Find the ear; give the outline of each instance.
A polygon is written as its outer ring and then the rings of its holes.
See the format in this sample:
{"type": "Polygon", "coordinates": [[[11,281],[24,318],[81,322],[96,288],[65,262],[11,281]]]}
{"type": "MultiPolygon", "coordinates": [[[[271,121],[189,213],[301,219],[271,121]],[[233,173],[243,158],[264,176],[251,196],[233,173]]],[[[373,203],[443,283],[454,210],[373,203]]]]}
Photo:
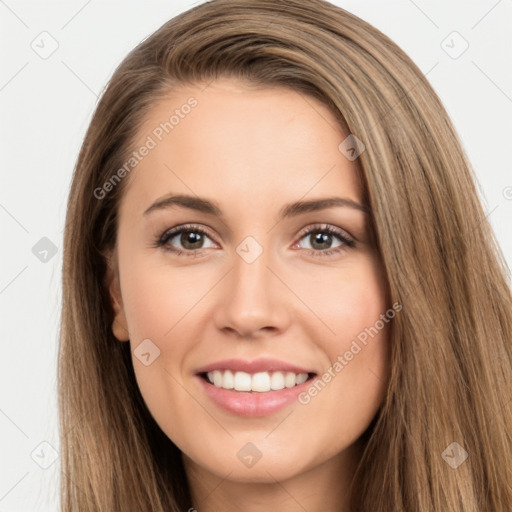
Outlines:
{"type": "Polygon", "coordinates": [[[112,325],[112,331],[116,339],[123,342],[129,340],[129,336],[126,318],[121,293],[117,260],[117,249],[115,249],[106,254],[107,269],[105,278],[110,300],[114,313],[114,317],[112,325]]]}

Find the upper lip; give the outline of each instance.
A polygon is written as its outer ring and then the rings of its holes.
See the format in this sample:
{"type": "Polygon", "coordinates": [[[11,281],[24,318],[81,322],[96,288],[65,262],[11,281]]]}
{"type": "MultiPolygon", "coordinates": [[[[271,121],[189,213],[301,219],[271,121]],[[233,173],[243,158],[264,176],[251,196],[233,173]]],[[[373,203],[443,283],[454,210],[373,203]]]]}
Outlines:
{"type": "Polygon", "coordinates": [[[275,359],[268,358],[264,358],[252,360],[246,360],[235,358],[220,360],[197,369],[196,373],[200,374],[216,370],[231,370],[232,372],[241,371],[248,373],[280,371],[299,373],[315,373],[312,371],[293,364],[275,359]]]}

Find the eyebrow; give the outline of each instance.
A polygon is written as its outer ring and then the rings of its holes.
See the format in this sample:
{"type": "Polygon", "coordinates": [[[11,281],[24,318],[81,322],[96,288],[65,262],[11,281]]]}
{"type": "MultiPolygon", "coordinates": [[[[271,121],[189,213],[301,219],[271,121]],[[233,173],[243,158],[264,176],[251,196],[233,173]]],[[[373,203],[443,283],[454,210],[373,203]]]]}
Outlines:
{"type": "MultiPolygon", "coordinates": [[[[328,197],[319,199],[304,201],[298,201],[284,206],[280,211],[278,216],[278,220],[290,217],[294,217],[305,213],[312,212],[335,207],[347,207],[361,211],[368,214],[370,211],[369,207],[347,198],[335,197],[328,197]]],[[[144,216],[151,212],[176,206],[193,210],[223,218],[223,213],[219,205],[214,201],[199,197],[181,194],[170,194],[162,198],[158,199],[144,212],[144,216]]]]}

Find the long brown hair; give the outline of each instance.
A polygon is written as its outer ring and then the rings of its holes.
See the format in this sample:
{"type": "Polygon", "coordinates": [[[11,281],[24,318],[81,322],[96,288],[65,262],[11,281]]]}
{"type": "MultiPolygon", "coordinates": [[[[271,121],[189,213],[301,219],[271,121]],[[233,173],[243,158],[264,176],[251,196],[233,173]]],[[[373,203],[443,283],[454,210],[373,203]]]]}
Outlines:
{"type": "Polygon", "coordinates": [[[116,216],[126,179],[99,198],[96,193],[123,165],[148,110],[178,83],[207,83],[218,77],[233,77],[253,84],[283,86],[325,102],[345,129],[364,142],[365,150],[358,158],[377,242],[387,278],[391,300],[403,306],[392,327],[391,377],[385,399],[374,422],[352,484],[352,511],[479,511],[510,512],[512,508],[512,303],[506,265],[477,195],[473,172],[442,103],[417,66],[387,37],[363,20],[323,0],[213,0],[188,10],[168,22],[138,46],[119,65],[102,96],[89,127],[78,158],[69,197],[64,247],[62,316],[58,374],[62,468],[61,501],[62,511],[183,511],[192,506],[180,451],[163,433],[148,412],[135,381],[128,343],[117,342],[111,331],[113,313],[105,283],[106,251],[116,245],[116,216]],[[461,446],[468,458],[456,469],[446,461],[461,446]]]}

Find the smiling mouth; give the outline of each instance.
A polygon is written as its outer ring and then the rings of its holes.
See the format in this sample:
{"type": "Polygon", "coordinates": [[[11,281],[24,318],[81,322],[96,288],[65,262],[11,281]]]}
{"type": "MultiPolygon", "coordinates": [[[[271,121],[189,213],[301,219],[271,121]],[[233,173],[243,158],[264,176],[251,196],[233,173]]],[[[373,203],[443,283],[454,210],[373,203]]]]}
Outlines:
{"type": "Polygon", "coordinates": [[[230,370],[215,370],[213,371],[200,373],[199,376],[212,385],[218,388],[241,392],[253,392],[262,393],[274,391],[278,391],[289,388],[293,388],[313,379],[317,373],[300,373],[280,371],[249,373],[241,371],[234,372],[230,370]]]}

